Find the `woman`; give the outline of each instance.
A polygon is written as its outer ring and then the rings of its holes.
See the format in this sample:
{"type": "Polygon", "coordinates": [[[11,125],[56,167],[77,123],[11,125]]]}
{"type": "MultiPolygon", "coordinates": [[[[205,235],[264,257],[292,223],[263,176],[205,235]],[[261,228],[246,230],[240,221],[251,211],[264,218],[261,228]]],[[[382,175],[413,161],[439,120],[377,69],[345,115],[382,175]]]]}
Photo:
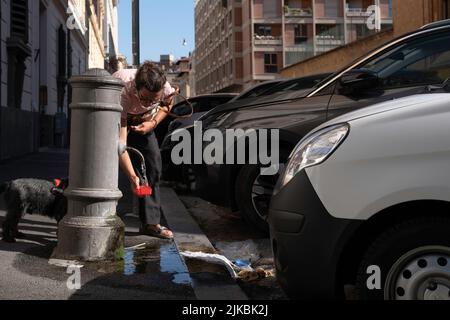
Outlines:
{"type": "MultiPolygon", "coordinates": [[[[159,185],[162,165],[159,147],[154,131],[171,110],[173,104],[172,97],[175,91],[167,81],[163,72],[155,65],[147,61],[138,69],[125,69],[117,72],[113,75],[126,83],[121,98],[121,104],[123,108],[121,119],[120,142],[138,150],[143,154],[147,168],[147,179],[154,190],[152,196],[139,199],[139,214],[142,226],[140,233],[165,239],[173,239],[173,233],[160,225],[161,215],[160,190],[159,185]]],[[[120,165],[129,178],[133,190],[140,186],[143,179],[142,174],[134,168],[140,168],[140,159],[134,154],[125,153],[120,158],[120,165]]]]}

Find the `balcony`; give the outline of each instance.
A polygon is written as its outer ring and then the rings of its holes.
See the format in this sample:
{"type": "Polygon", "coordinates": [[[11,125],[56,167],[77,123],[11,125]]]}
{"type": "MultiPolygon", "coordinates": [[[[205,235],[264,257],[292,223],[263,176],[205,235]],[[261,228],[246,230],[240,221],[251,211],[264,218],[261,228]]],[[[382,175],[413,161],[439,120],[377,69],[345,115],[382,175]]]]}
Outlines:
{"type": "Polygon", "coordinates": [[[311,8],[291,8],[287,6],[284,7],[284,12],[286,17],[311,17],[313,16],[313,12],[311,8]]]}
{"type": "Polygon", "coordinates": [[[344,40],[333,36],[331,35],[319,35],[317,36],[316,37],[316,45],[321,46],[331,46],[333,47],[340,46],[344,45],[344,40]]]}
{"type": "Polygon", "coordinates": [[[353,8],[347,7],[346,13],[347,17],[367,17],[371,16],[372,13],[371,12],[367,12],[367,8],[353,8]]]}
{"type": "Polygon", "coordinates": [[[283,44],[281,36],[269,36],[255,35],[254,39],[254,43],[255,45],[276,46],[280,46],[283,44]]]}
{"type": "Polygon", "coordinates": [[[285,52],[314,52],[314,47],[312,43],[307,43],[309,44],[293,45],[285,47],[285,52]]]}

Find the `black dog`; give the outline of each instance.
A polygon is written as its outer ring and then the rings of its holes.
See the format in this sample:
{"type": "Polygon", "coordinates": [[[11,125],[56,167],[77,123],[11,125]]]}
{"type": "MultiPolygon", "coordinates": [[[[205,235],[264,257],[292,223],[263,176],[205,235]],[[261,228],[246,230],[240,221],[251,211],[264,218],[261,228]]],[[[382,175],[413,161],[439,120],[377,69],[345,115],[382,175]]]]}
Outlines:
{"type": "Polygon", "coordinates": [[[21,218],[26,214],[35,214],[44,215],[55,219],[59,223],[63,218],[67,212],[67,200],[63,193],[68,185],[68,180],[57,180],[53,183],[45,180],[29,179],[19,179],[0,185],[0,194],[4,193],[5,202],[7,213],[5,222],[3,224],[3,240],[6,242],[14,243],[18,237],[23,239],[24,235],[18,231],[18,225],[21,218]]]}

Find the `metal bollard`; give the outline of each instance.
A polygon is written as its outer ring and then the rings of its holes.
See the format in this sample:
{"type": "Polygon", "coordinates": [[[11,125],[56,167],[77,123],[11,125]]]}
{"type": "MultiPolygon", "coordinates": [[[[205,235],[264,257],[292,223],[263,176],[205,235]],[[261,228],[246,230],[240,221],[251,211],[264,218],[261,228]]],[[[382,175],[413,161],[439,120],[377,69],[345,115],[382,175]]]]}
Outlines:
{"type": "Polygon", "coordinates": [[[113,77],[106,71],[102,69],[91,69],[85,74],[73,77],[70,81],[73,88],[71,139],[69,187],[65,193],[68,200],[68,212],[64,219],[60,222],[58,230],[58,244],[51,258],[57,259],[84,261],[96,261],[121,259],[123,255],[125,225],[116,214],[117,202],[123,196],[118,188],[120,115],[122,110],[120,103],[120,97],[123,86],[122,81],[113,77]]]}

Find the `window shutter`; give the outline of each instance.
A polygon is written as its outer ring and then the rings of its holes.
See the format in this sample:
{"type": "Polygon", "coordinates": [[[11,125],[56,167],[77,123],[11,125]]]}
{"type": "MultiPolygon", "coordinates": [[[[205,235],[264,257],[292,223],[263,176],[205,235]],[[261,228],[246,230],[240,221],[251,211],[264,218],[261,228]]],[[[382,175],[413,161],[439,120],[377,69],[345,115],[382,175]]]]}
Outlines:
{"type": "Polygon", "coordinates": [[[22,39],[26,44],[28,41],[28,0],[15,0],[11,2],[11,37],[16,37],[22,39]]]}

